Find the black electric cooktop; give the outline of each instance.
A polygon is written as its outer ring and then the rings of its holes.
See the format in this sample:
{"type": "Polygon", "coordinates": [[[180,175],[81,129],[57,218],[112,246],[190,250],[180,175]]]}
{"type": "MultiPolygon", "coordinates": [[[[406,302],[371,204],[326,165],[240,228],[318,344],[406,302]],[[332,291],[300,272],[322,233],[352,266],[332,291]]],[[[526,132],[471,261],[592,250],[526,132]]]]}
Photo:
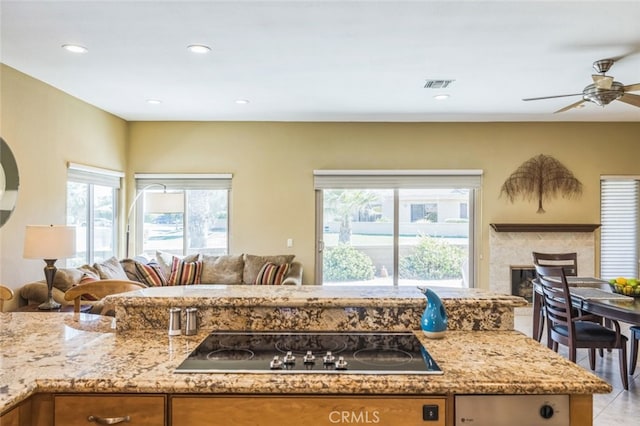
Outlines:
{"type": "Polygon", "coordinates": [[[442,374],[442,371],[413,333],[282,332],[213,332],[176,369],[175,373],[295,373],[368,374],[442,374]]]}

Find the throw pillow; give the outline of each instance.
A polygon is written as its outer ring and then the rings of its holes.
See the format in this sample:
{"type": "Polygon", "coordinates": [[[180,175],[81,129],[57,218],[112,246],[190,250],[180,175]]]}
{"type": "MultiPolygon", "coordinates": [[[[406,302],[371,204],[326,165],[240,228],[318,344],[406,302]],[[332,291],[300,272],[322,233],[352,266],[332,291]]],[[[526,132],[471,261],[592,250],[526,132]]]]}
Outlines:
{"type": "Polygon", "coordinates": [[[133,259],[121,259],[120,263],[127,276],[127,280],[142,282],[143,280],[139,273],[137,267],[136,267],[139,262],[133,259]]]}
{"type": "Polygon", "coordinates": [[[87,276],[89,276],[96,279],[96,280],[100,279],[100,275],[98,271],[93,266],[86,264],[79,267],[78,268],[81,274],[80,279],[79,277],[78,282],[83,278],[87,276]]]}
{"type": "Polygon", "coordinates": [[[203,265],[201,278],[200,282],[206,284],[242,284],[243,265],[244,265],[242,255],[229,255],[215,256],[201,255],[200,259],[203,265]]]}
{"type": "MultiPolygon", "coordinates": [[[[86,273],[85,273],[80,281],[77,285],[80,285],[86,283],[92,282],[99,281],[99,279],[97,279],[91,275],[86,273]]],[[[91,294],[83,294],[82,297],[83,300],[94,301],[96,301],[100,299],[96,296],[91,294]]]]}
{"type": "Polygon", "coordinates": [[[144,283],[149,286],[163,286],[167,285],[166,280],[162,273],[159,265],[155,263],[150,263],[146,264],[138,262],[136,262],[135,265],[138,275],[142,281],[144,283]]]}
{"type": "Polygon", "coordinates": [[[168,280],[167,285],[171,286],[176,285],[184,285],[199,284],[200,282],[202,267],[202,261],[187,262],[177,257],[174,257],[172,263],[171,272],[168,280]]]}
{"type": "Polygon", "coordinates": [[[119,261],[116,257],[112,257],[100,263],[96,263],[94,266],[97,270],[99,274],[101,279],[109,279],[130,280],[119,261]]]}
{"type": "Polygon", "coordinates": [[[246,284],[253,284],[255,283],[259,272],[266,263],[273,263],[277,265],[288,264],[292,262],[295,256],[296,255],[284,255],[264,256],[260,256],[244,254],[244,258],[243,283],[246,284]]]}
{"type": "Polygon", "coordinates": [[[57,288],[62,291],[66,291],[74,285],[75,285],[79,282],[83,275],[83,271],[76,268],[58,268],[54,276],[53,287],[57,288]]]}
{"type": "Polygon", "coordinates": [[[187,262],[193,262],[198,260],[198,254],[190,254],[183,257],[175,256],[170,253],[160,251],[156,251],[156,261],[160,267],[164,277],[169,277],[171,273],[173,258],[177,257],[187,262]]]}
{"type": "Polygon", "coordinates": [[[290,264],[286,263],[279,265],[269,262],[263,266],[259,272],[255,282],[256,285],[281,285],[289,269],[290,264]]]}

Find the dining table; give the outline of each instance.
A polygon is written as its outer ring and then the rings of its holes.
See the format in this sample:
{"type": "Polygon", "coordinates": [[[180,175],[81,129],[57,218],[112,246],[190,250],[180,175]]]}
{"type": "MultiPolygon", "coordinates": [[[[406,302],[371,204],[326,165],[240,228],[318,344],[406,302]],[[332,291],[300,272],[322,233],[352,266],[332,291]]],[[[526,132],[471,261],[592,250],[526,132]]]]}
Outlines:
{"type": "MultiPolygon", "coordinates": [[[[606,320],[614,320],[635,325],[640,324],[640,297],[623,296],[613,293],[608,282],[599,278],[589,277],[566,277],[570,292],[575,288],[591,288],[601,290],[601,294],[591,297],[582,295],[572,294],[572,303],[575,308],[579,309],[584,313],[588,313],[600,316],[606,320]],[[611,294],[608,298],[607,294],[611,294]]],[[[541,302],[540,285],[533,279],[534,315],[539,314],[539,308],[535,308],[541,302]]],[[[539,341],[541,332],[534,327],[532,337],[539,341]]],[[[537,324],[536,317],[533,324],[537,324]]]]}

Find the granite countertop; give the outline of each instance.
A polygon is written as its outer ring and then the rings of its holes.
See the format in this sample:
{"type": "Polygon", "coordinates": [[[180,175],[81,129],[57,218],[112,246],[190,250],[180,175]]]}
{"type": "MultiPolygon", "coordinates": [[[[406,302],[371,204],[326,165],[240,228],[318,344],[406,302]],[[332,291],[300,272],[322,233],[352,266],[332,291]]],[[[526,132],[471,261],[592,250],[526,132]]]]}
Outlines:
{"type": "MultiPolygon", "coordinates": [[[[144,329],[159,329],[167,326],[169,307],[198,307],[198,323],[209,329],[262,330],[294,330],[375,331],[379,330],[402,331],[413,328],[419,321],[427,303],[426,296],[415,286],[256,286],[234,285],[194,285],[190,286],[152,287],[128,293],[108,296],[104,299],[115,306],[118,331],[126,331],[144,329]]],[[[484,290],[464,288],[430,287],[442,300],[448,314],[449,330],[502,330],[513,329],[513,308],[527,305],[525,298],[488,292],[484,290]]]]}
{"type": "MultiPolygon", "coordinates": [[[[176,301],[214,307],[224,306],[332,308],[356,307],[402,307],[425,303],[426,299],[417,286],[317,286],[313,285],[301,286],[200,285],[184,286],[151,287],[128,293],[108,296],[108,300],[119,306],[174,306],[176,301]]],[[[525,298],[494,293],[479,289],[438,287],[429,287],[435,290],[440,298],[449,303],[468,304],[475,306],[493,304],[515,307],[526,306],[525,298]]]]}
{"type": "Polygon", "coordinates": [[[0,413],[34,393],[39,392],[224,393],[269,394],[447,394],[460,393],[483,394],[586,394],[611,392],[611,386],[596,376],[547,349],[535,341],[516,331],[449,331],[442,340],[427,340],[418,330],[417,334],[445,374],[436,376],[405,375],[257,374],[175,374],[174,370],[210,332],[202,327],[197,335],[168,337],[166,329],[115,332],[113,318],[87,314],[61,313],[1,313],[0,318],[0,413]]]}

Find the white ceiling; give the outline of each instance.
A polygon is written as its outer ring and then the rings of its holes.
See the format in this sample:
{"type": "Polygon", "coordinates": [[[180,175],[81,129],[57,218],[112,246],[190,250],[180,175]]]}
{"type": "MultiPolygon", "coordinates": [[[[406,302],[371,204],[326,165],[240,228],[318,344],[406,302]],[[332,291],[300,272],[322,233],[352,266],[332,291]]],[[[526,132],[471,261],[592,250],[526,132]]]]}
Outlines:
{"type": "Polygon", "coordinates": [[[620,57],[608,74],[625,85],[640,83],[640,0],[612,1],[517,1],[267,1],[0,1],[1,62],[127,120],[377,121],[640,121],[640,108],[616,101],[603,108],[591,103],[558,115],[552,112],[579,100],[580,96],[525,102],[521,98],[578,93],[591,82],[593,60],[620,57]],[[449,88],[436,90],[423,88],[426,79],[455,79],[449,88]],[[90,49],[85,55],[71,54],[60,48],[63,43],[78,43],[90,49]],[[208,55],[194,55],[185,47],[198,42],[213,47],[208,55]],[[439,93],[448,93],[451,98],[439,102],[432,97],[439,93]],[[158,106],[146,103],[149,98],[163,100],[158,106]],[[248,105],[235,104],[236,99],[249,99],[248,105]]]}

